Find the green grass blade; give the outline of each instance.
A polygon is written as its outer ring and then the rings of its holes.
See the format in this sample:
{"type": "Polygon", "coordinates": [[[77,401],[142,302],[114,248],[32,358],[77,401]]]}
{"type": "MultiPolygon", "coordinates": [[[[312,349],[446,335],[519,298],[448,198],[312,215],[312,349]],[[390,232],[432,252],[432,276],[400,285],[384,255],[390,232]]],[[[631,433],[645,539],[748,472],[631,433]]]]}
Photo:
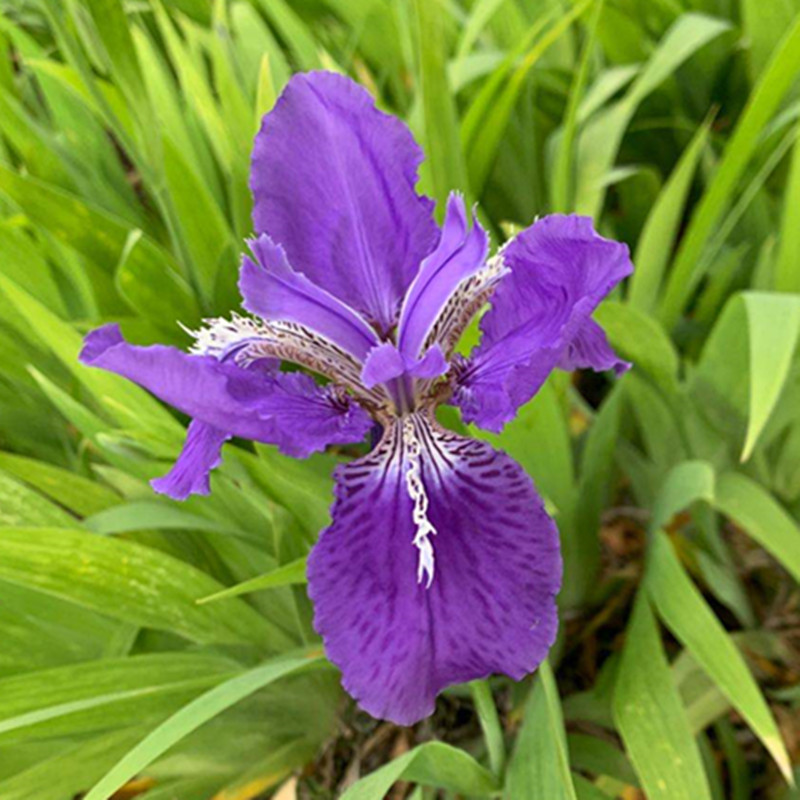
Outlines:
{"type": "Polygon", "coordinates": [[[307,583],[306,572],[306,556],[281,566],[269,572],[197,600],[198,605],[209,603],[240,596],[246,594],[289,585],[299,585],[307,583]]]}
{"type": "Polygon", "coordinates": [[[658,614],[742,716],[774,758],[784,777],[791,779],[790,759],[774,718],[741,654],[684,570],[666,534],[657,532],[652,542],[645,583],[658,614]]]}
{"type": "Polygon", "coordinates": [[[60,507],[0,470],[0,526],[61,526],[71,528],[80,528],[79,521],[60,507]]]}
{"type": "Polygon", "coordinates": [[[792,359],[800,334],[800,298],[783,294],[746,292],[742,295],[748,322],[749,356],[749,416],[746,436],[741,458],[743,462],[749,459],[786,383],[792,364],[792,359]]]}
{"type": "Polygon", "coordinates": [[[172,695],[199,692],[226,679],[239,670],[238,665],[228,659],[217,656],[187,653],[153,653],[114,659],[105,659],[28,673],[0,680],[0,735],[5,743],[13,731],[18,736],[57,736],[127,726],[137,718],[158,709],[159,703],[172,695]]]}
{"type": "Polygon", "coordinates": [[[697,268],[705,248],[729,202],[738,182],[757,146],[760,134],[775,112],[800,71],[800,15],[798,15],[761,77],[751,95],[714,175],[697,208],[677,254],[659,310],[659,317],[668,329],[674,327],[703,275],[697,268]]]}
{"type": "Polygon", "coordinates": [[[680,223],[684,214],[690,188],[701,156],[707,144],[712,119],[708,118],[699,128],[690,142],[653,205],[639,239],[633,260],[636,268],[629,282],[628,304],[648,314],[655,308],[663,278],[677,238],[680,223]]]}
{"type": "Polygon", "coordinates": [[[419,746],[362,778],[345,791],[339,800],[383,800],[391,787],[399,780],[403,780],[446,790],[468,796],[479,796],[493,793],[498,787],[492,775],[466,752],[441,742],[429,742],[419,746]]]}
{"type": "Polygon", "coordinates": [[[502,725],[488,680],[484,679],[470,682],[470,689],[473,701],[487,748],[490,767],[493,774],[501,780],[505,767],[505,745],[502,725]]]}
{"type": "Polygon", "coordinates": [[[611,344],[619,354],[633,363],[638,371],[648,375],[666,394],[676,393],[678,386],[679,357],[675,347],[657,320],[636,309],[630,305],[612,301],[606,301],[597,310],[594,317],[605,331],[611,344]]]}
{"type": "Polygon", "coordinates": [[[640,592],[629,625],[613,700],[613,712],[617,727],[648,800],[711,800],[711,794],[698,749],[663,651],[656,622],[645,592],[640,592]]]}
{"type": "Polygon", "coordinates": [[[526,703],[524,720],[509,767],[504,796],[510,800],[527,796],[547,798],[551,800],[577,800],[575,788],[569,766],[569,759],[560,700],[552,670],[545,660],[539,667],[538,678],[526,703]]]}
{"type": "Polygon", "coordinates": [[[800,528],[797,523],[765,489],[751,479],[737,473],[729,472],[719,477],[717,485],[717,509],[732,519],[754,539],[784,565],[796,580],[800,581],[800,528]]]}
{"type": "Polygon", "coordinates": [[[121,498],[113,491],[90,479],[45,462],[11,453],[0,451],[0,468],[40,491],[76,514],[83,516],[97,513],[121,502],[121,498]]]}
{"type": "Polygon", "coordinates": [[[160,756],[195,730],[227,709],[263,688],[289,675],[307,671],[325,665],[320,656],[309,653],[302,655],[288,655],[276,658],[242,674],[230,679],[197,698],[162,723],[119,760],[87,793],[84,800],[106,800],[122,786],[160,756]]]}
{"type": "Polygon", "coordinates": [[[481,196],[513,111],[529,73],[547,51],[563,37],[574,23],[596,0],[581,0],[577,4],[557,19],[554,23],[534,44],[499,93],[483,118],[473,141],[469,146],[467,152],[467,159],[470,187],[476,196],[481,196]]]}
{"type": "Polygon", "coordinates": [[[592,53],[594,49],[598,26],[604,5],[604,0],[597,0],[589,24],[578,69],[574,76],[569,96],[560,139],[558,145],[558,151],[551,181],[551,210],[556,213],[568,213],[573,209],[575,144],[578,125],[578,114],[588,79],[592,53]]]}
{"type": "Polygon", "coordinates": [[[708,462],[697,460],[683,462],[672,469],[667,475],[653,505],[649,529],[654,532],[667,525],[675,514],[700,500],[713,503],[715,499],[715,475],[713,467],[708,462]]]}
{"type": "Polygon", "coordinates": [[[625,132],[639,105],[686,61],[704,46],[730,29],[730,25],[725,21],[699,14],[689,13],[680,17],[667,32],[650,58],[622,100],[600,111],[583,130],[579,139],[576,208],[581,213],[597,218],[602,210],[608,185],[608,175],[614,165],[625,132]]]}
{"type": "Polygon", "coordinates": [[[292,645],[291,639],[238,599],[222,605],[197,606],[195,600],[220,590],[220,584],[199,569],[164,553],[129,541],[119,540],[63,528],[17,528],[0,529],[0,577],[7,581],[48,593],[119,619],[143,626],[172,632],[195,642],[243,643],[270,648],[292,645]]]}
{"type": "Polygon", "coordinates": [[[414,6],[418,30],[420,86],[421,90],[426,148],[435,198],[442,210],[449,193],[454,190],[468,191],[466,171],[460,145],[455,104],[448,82],[445,59],[446,47],[444,23],[443,17],[445,12],[441,0],[415,0],[414,6]]]}
{"type": "Polygon", "coordinates": [[[775,270],[775,290],[787,292],[800,292],[800,269],[798,269],[798,253],[800,253],[800,138],[796,138],[794,145],[783,204],[783,216],[780,231],[780,243],[775,270]]]}
{"type": "Polygon", "coordinates": [[[179,440],[182,433],[182,426],[154,399],[146,392],[134,384],[115,375],[87,367],[77,362],[83,340],[74,329],[45,308],[33,297],[0,275],[0,288],[27,320],[35,335],[47,345],[63,364],[92,394],[112,418],[121,424],[136,428],[154,428],[179,440]]]}

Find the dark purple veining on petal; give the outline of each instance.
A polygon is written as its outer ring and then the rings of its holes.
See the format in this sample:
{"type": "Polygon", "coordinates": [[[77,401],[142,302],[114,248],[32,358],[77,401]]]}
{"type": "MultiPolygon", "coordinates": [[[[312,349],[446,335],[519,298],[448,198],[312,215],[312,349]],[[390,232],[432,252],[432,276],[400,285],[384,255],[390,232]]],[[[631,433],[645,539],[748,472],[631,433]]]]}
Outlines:
{"type": "Polygon", "coordinates": [[[434,573],[430,586],[418,581],[419,551],[412,545],[417,528],[412,517],[414,504],[407,487],[408,443],[403,440],[403,423],[397,422],[370,456],[337,469],[333,524],[323,533],[309,560],[309,592],[315,606],[315,626],[323,637],[329,657],[342,669],[344,686],[370,714],[410,725],[433,711],[435,696],[446,686],[501,672],[518,680],[541,663],[554,639],[557,625],[555,597],[560,584],[561,566],[557,532],[527,474],[509,457],[480,442],[443,431],[418,414],[412,418],[414,433],[420,444],[419,471],[428,498],[427,515],[437,533],[429,537],[434,553],[434,573]]]}
{"type": "Polygon", "coordinates": [[[148,347],[134,346],[124,340],[117,325],[109,325],[88,334],[80,358],[83,363],[112,371],[137,383],[182,412],[227,434],[278,445],[287,454],[302,458],[334,442],[347,443],[362,440],[371,424],[369,415],[348,399],[316,384],[310,376],[300,373],[287,373],[241,368],[232,363],[223,363],[211,356],[189,355],[174,348],[157,345],[148,347]]]}

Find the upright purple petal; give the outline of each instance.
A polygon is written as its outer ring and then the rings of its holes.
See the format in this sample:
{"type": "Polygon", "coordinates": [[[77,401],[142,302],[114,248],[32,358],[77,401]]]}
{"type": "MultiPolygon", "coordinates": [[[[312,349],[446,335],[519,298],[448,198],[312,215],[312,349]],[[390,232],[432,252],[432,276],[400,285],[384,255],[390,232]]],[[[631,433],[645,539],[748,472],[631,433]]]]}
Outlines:
{"type": "Polygon", "coordinates": [[[617,283],[632,272],[627,246],[598,236],[587,217],[553,215],[540,220],[514,238],[502,251],[502,258],[509,271],[499,284],[492,298],[492,306],[481,322],[482,339],[468,361],[456,365],[459,376],[455,398],[466,420],[492,430],[498,430],[516,414],[517,408],[532,397],[555,367],[625,370],[626,364],[613,354],[601,329],[589,318],[599,303],[617,283]]]}
{"type": "Polygon", "coordinates": [[[432,217],[432,202],[416,193],[417,170],[423,156],[404,123],[377,110],[369,93],[349,79],[332,73],[316,72],[293,76],[272,111],[265,116],[253,150],[251,184],[254,197],[254,223],[257,233],[265,233],[285,248],[291,266],[380,325],[384,334],[393,326],[400,301],[420,263],[437,241],[437,228],[432,217]]]}
{"type": "Polygon", "coordinates": [[[401,353],[393,343],[385,342],[372,349],[367,357],[361,378],[364,385],[368,388],[390,381],[403,375],[406,369],[406,364],[401,353]]]}
{"type": "Polygon", "coordinates": [[[513,460],[484,443],[447,433],[426,417],[415,415],[396,421],[370,456],[338,468],[332,525],[323,532],[308,561],[309,592],[315,606],[315,627],[323,638],[329,658],[342,670],[344,686],[370,714],[408,726],[433,712],[435,696],[448,686],[502,672],[518,680],[541,663],[555,637],[557,625],[555,597],[560,585],[561,564],[557,531],[526,473],[513,460]]]}
{"type": "Polygon", "coordinates": [[[361,377],[363,385],[370,388],[382,383],[386,383],[402,376],[425,378],[429,379],[443,375],[448,369],[448,364],[440,347],[436,344],[429,348],[421,358],[413,357],[403,353],[393,344],[388,342],[377,346],[370,351],[365,362],[361,377]]]}
{"type": "Polygon", "coordinates": [[[158,345],[146,347],[130,345],[123,338],[117,325],[107,325],[87,335],[80,358],[83,363],[117,373],[141,385],[160,399],[198,421],[231,435],[277,445],[288,455],[304,457],[330,444],[360,441],[371,426],[370,418],[360,407],[328,388],[318,387],[308,375],[253,368],[246,369],[210,356],[190,355],[174,348],[158,345]]]}
{"type": "Polygon", "coordinates": [[[312,282],[305,276],[294,271],[288,263],[283,248],[273,243],[268,236],[263,235],[249,244],[258,262],[245,257],[242,264],[239,285],[245,309],[267,320],[293,322],[319,334],[351,354],[362,360],[370,349],[379,343],[378,336],[362,317],[346,304],[312,282]]]}
{"type": "Polygon", "coordinates": [[[454,193],[449,198],[440,240],[433,252],[425,258],[418,273],[408,291],[402,305],[398,330],[398,347],[407,357],[414,358],[418,357],[439,315],[456,289],[463,280],[474,274],[483,266],[488,248],[488,236],[476,219],[470,231],[463,197],[454,193]]]}
{"type": "Polygon", "coordinates": [[[167,474],[151,481],[151,486],[156,492],[167,495],[176,500],[183,500],[192,494],[208,495],[210,490],[209,473],[221,463],[221,449],[226,440],[230,438],[229,434],[199,420],[193,420],[189,426],[185,443],[179,458],[167,474]]]}

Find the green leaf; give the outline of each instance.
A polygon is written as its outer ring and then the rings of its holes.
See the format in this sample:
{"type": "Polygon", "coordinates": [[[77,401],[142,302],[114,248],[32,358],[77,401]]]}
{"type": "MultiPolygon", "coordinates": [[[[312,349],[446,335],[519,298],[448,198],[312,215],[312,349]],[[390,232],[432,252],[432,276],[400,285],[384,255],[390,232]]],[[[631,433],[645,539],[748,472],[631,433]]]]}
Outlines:
{"type": "Polygon", "coordinates": [[[45,462],[10,453],[0,451],[0,470],[4,470],[50,497],[57,502],[79,515],[90,515],[106,509],[121,502],[121,498],[111,490],[94,481],[64,469],[45,462]]]}
{"type": "Polygon", "coordinates": [[[195,730],[227,709],[263,688],[285,677],[325,666],[322,656],[309,653],[298,655],[286,655],[275,658],[243,674],[233,677],[192,701],[152,731],[114,765],[87,793],[84,800],[107,800],[112,794],[156,759],[195,730]]]}
{"type": "Polygon", "coordinates": [[[257,4],[262,10],[267,18],[290,48],[301,70],[311,70],[321,68],[320,49],[310,31],[293,9],[291,5],[283,0],[257,0],[257,4]]]}
{"type": "Polygon", "coordinates": [[[766,490],[749,478],[732,472],[720,476],[717,483],[717,508],[735,522],[785,566],[795,579],[800,581],[800,528],[795,521],[766,490]]]}
{"type": "Polygon", "coordinates": [[[450,192],[454,190],[468,191],[466,172],[461,149],[453,94],[448,84],[445,57],[446,49],[443,20],[445,9],[441,0],[415,0],[414,5],[418,28],[420,81],[426,149],[433,181],[434,196],[442,210],[450,192]]]}
{"type": "Polygon", "coordinates": [[[766,66],[773,51],[780,42],[784,33],[791,25],[798,11],[798,3],[794,0],[772,0],[768,3],[762,3],[757,0],[740,0],[743,28],[749,44],[746,53],[751,81],[755,81],[766,66]]]}
{"type": "Polygon", "coordinates": [[[225,303],[234,295],[236,251],[231,231],[221,210],[198,173],[179,147],[165,137],[163,143],[166,182],[184,238],[185,247],[191,257],[192,275],[208,308],[215,302],[214,293],[222,273],[231,276],[223,295],[225,303]],[[223,261],[223,256],[227,256],[227,263],[223,261]]]}
{"type": "Polygon", "coordinates": [[[700,158],[706,147],[712,120],[710,116],[698,129],[691,141],[684,151],[652,207],[640,235],[633,260],[636,268],[629,281],[628,303],[642,312],[650,313],[655,307],[665,271],[678,236],[680,223],[684,215],[689,192],[700,158]]]}
{"type": "Polygon", "coordinates": [[[493,774],[501,779],[505,768],[505,745],[502,725],[489,683],[487,679],[473,681],[469,684],[475,709],[478,716],[488,752],[490,766],[493,774]]]}
{"type": "Polygon", "coordinates": [[[698,663],[723,692],[733,706],[742,716],[772,755],[785,777],[790,780],[791,768],[789,757],[775,721],[753,677],[739,651],[682,567],[667,536],[659,530],[652,541],[645,582],[658,614],[674,634],[688,649],[698,663]]]}
{"type": "Polygon", "coordinates": [[[800,272],[797,268],[797,255],[800,250],[800,139],[796,139],[794,144],[783,203],[783,215],[779,236],[780,240],[775,272],[775,290],[787,292],[800,292],[800,272]]]}
{"type": "Polygon", "coordinates": [[[594,317],[606,332],[609,341],[617,352],[634,364],[637,371],[648,373],[662,388],[671,393],[677,390],[679,359],[674,346],[658,321],[630,305],[626,305],[613,301],[606,301],[598,307],[594,317]]]}
{"type": "Polygon", "coordinates": [[[167,502],[151,501],[135,501],[127,503],[121,503],[87,518],[84,522],[87,528],[99,534],[108,535],[151,529],[174,530],[195,530],[232,535],[247,538],[247,534],[240,530],[237,526],[196,514],[190,513],[167,502]]]}
{"type": "Polygon", "coordinates": [[[73,528],[80,528],[80,524],[77,519],[41,495],[19,482],[0,470],[0,527],[25,525],[44,526],[59,526],[73,528]]]}
{"type": "Polygon", "coordinates": [[[576,210],[597,218],[602,209],[608,184],[607,177],[614,165],[625,132],[641,102],[702,47],[730,29],[730,25],[722,20],[695,13],[687,13],[679,17],[663,37],[647,63],[622,99],[600,111],[584,128],[579,139],[576,197],[576,210]]]}
{"type": "MultiPolygon", "coordinates": [[[[145,111],[141,101],[143,94],[143,81],[131,33],[131,27],[123,8],[121,0],[87,0],[87,5],[101,38],[115,81],[125,92],[130,101],[136,105],[139,113],[145,111]]],[[[145,125],[147,120],[141,120],[145,125]]]]}
{"type": "Polygon", "coordinates": [[[711,794],[698,750],[660,642],[659,632],[645,593],[641,592],[637,599],[628,629],[613,700],[613,711],[616,724],[648,800],[711,800],[711,794]]]}
{"type": "Polygon", "coordinates": [[[402,780],[443,789],[469,796],[489,794],[496,790],[496,782],[489,772],[464,751],[440,742],[428,742],[417,747],[356,782],[341,796],[340,800],[382,800],[395,782],[402,780]]]}
{"type": "Polygon", "coordinates": [[[527,796],[547,798],[551,800],[576,800],[576,794],[569,766],[569,760],[562,712],[557,688],[553,674],[548,662],[544,661],[539,667],[538,678],[525,705],[524,720],[508,770],[504,796],[510,800],[527,796]]]}
{"type": "Polygon", "coordinates": [[[558,515],[561,528],[566,580],[559,598],[564,606],[570,608],[581,604],[592,591],[600,559],[600,551],[597,533],[601,514],[607,503],[609,491],[614,479],[614,457],[619,437],[624,382],[622,380],[611,392],[594,418],[586,438],[575,499],[568,514],[558,515]]]}
{"type": "Polygon", "coordinates": [[[113,419],[124,425],[132,427],[149,429],[154,427],[165,435],[170,435],[179,441],[183,434],[183,427],[152,396],[133,383],[116,375],[79,364],[78,357],[83,341],[74,329],[45,308],[34,298],[0,275],[0,288],[29,322],[37,337],[47,345],[69,371],[82,382],[113,419]]]}
{"type": "Polygon", "coordinates": [[[654,532],[666,525],[675,514],[699,500],[713,503],[715,499],[715,475],[713,467],[708,462],[696,460],[683,462],[671,469],[666,478],[653,506],[649,529],[654,532]]]}
{"type": "Polygon", "coordinates": [[[5,800],[69,800],[84,791],[86,786],[103,774],[143,733],[140,727],[130,727],[86,740],[62,743],[45,757],[37,758],[33,764],[0,782],[0,795],[5,800]]]}
{"type": "MultiPolygon", "coordinates": [[[[20,175],[0,164],[0,190],[20,205],[28,218],[58,239],[89,258],[100,268],[110,273],[120,261],[127,246],[132,229],[127,223],[63,190],[28,176],[20,175]]],[[[177,264],[169,253],[144,234],[129,256],[132,261],[130,269],[136,273],[153,276],[155,269],[160,277],[160,288],[162,295],[169,298],[173,306],[170,321],[179,319],[193,325],[200,317],[193,295],[180,274],[177,264]]]]}
{"type": "Polygon", "coordinates": [[[580,105],[588,79],[591,60],[594,50],[598,27],[603,10],[604,0],[597,0],[589,24],[579,65],[572,82],[558,147],[558,151],[552,177],[551,204],[554,213],[569,213],[573,207],[574,181],[574,166],[575,158],[574,145],[578,127],[580,105]]]}
{"type": "Polygon", "coordinates": [[[289,585],[299,585],[307,583],[306,570],[306,556],[281,566],[267,573],[248,580],[208,596],[201,598],[196,601],[199,605],[239,596],[241,595],[289,585]]]}
{"type": "Polygon", "coordinates": [[[217,656],[187,653],[154,653],[116,659],[106,659],[33,672],[0,680],[0,734],[5,742],[14,731],[14,738],[36,736],[57,736],[127,726],[167,704],[174,705],[176,695],[199,694],[201,690],[220,682],[240,669],[233,661],[217,656]]]}
{"type": "Polygon", "coordinates": [[[479,126],[465,117],[462,138],[468,145],[467,154],[470,186],[476,197],[482,194],[514,109],[529,73],[549,49],[564,36],[572,25],[596,0],[580,0],[577,4],[559,16],[551,27],[537,39],[508,80],[502,82],[498,96],[493,98],[483,114],[474,114],[473,118],[482,117],[479,126]],[[474,138],[470,134],[471,129],[475,131],[474,138]]]}
{"type": "Polygon", "coordinates": [[[755,150],[762,130],[775,112],[800,71],[800,14],[786,34],[751,95],[714,175],[693,215],[673,265],[659,312],[660,319],[669,330],[674,326],[703,275],[696,267],[701,263],[702,253],[735,192],[736,186],[755,150]]]}
{"type": "Polygon", "coordinates": [[[196,642],[248,643],[268,647],[284,646],[292,641],[239,599],[225,604],[200,607],[194,601],[221,589],[217,582],[193,566],[153,549],[132,542],[97,536],[67,529],[29,528],[0,529],[0,578],[58,596],[116,618],[143,626],[173,632],[196,642]]]}
{"type": "Polygon", "coordinates": [[[607,776],[633,787],[639,787],[635,774],[624,753],[615,745],[603,738],[586,734],[574,733],[567,736],[570,758],[573,769],[591,773],[598,776],[607,776]]]}
{"type": "Polygon", "coordinates": [[[741,456],[741,462],[749,459],[777,401],[787,379],[800,332],[800,297],[766,293],[746,292],[741,295],[745,306],[748,324],[750,378],[749,391],[749,416],[746,437],[741,456]]]}

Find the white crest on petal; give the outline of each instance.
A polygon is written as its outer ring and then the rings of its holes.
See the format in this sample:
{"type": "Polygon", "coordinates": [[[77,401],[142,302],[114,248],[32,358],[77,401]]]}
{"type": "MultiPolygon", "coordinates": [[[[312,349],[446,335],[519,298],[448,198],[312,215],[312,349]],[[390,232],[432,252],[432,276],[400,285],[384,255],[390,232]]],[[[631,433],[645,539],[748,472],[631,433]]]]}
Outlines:
{"type": "Polygon", "coordinates": [[[488,301],[499,282],[509,271],[503,260],[503,246],[486,264],[482,269],[461,281],[440,312],[427,337],[423,349],[425,351],[434,344],[439,344],[446,358],[450,357],[453,349],[475,315],[488,301]]]}
{"type": "Polygon", "coordinates": [[[434,575],[434,551],[429,536],[438,533],[427,516],[429,500],[420,472],[420,463],[421,443],[415,431],[414,417],[408,416],[402,420],[403,429],[402,433],[407,463],[405,475],[406,487],[413,504],[412,515],[415,526],[415,533],[412,544],[419,549],[418,559],[417,580],[420,584],[426,579],[426,588],[430,588],[434,575]]]}
{"type": "Polygon", "coordinates": [[[194,344],[189,348],[189,352],[196,355],[210,355],[221,360],[251,342],[268,335],[268,331],[264,322],[256,319],[239,315],[234,313],[230,319],[222,318],[208,318],[203,320],[204,326],[196,330],[192,330],[180,323],[182,329],[195,339],[194,344]]]}
{"type": "Polygon", "coordinates": [[[380,386],[370,391],[361,385],[362,366],[359,361],[325,337],[302,325],[284,321],[270,321],[233,314],[230,319],[223,318],[205,319],[205,326],[195,331],[184,328],[195,340],[189,352],[199,355],[210,355],[221,360],[229,357],[239,366],[248,367],[257,360],[269,358],[292,362],[309,369],[351,390],[358,397],[376,406],[383,406],[388,400],[380,386]]]}

